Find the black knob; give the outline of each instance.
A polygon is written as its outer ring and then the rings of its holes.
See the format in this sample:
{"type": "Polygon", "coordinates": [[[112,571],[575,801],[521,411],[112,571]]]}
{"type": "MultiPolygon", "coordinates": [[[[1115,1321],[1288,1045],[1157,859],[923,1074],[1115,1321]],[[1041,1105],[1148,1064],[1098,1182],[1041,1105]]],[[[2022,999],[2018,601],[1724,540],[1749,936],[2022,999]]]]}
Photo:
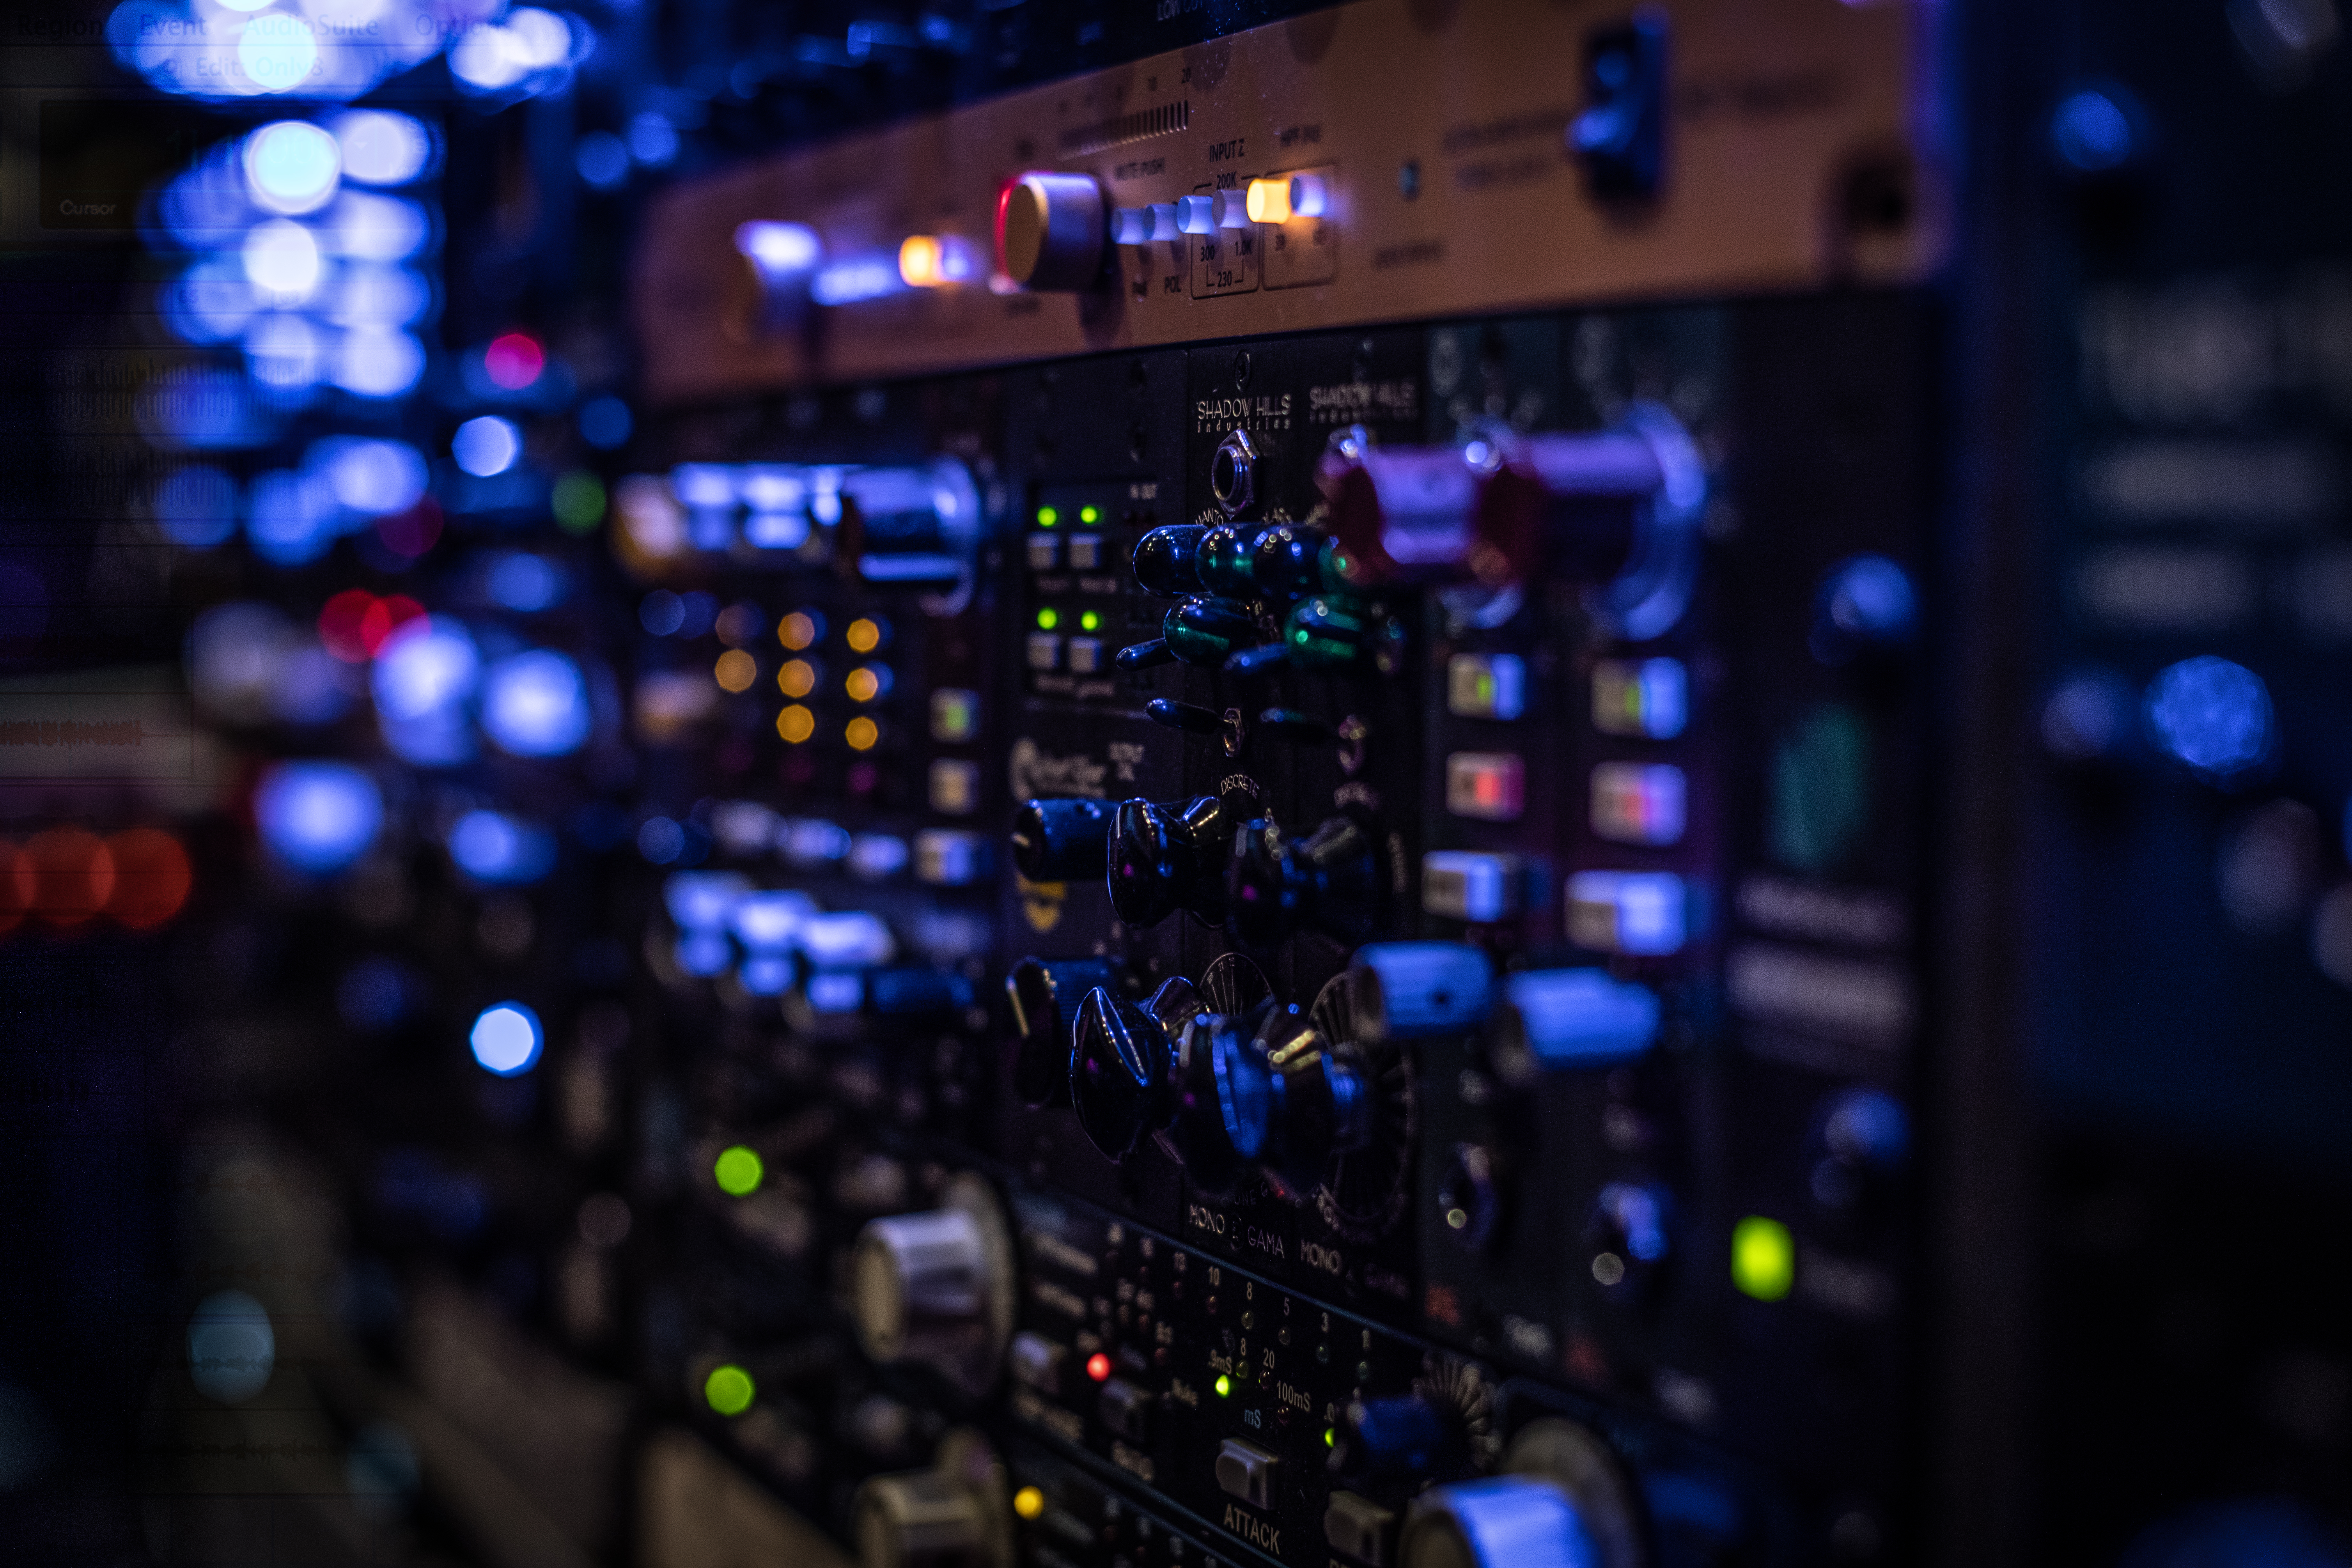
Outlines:
{"type": "Polygon", "coordinates": [[[1097,959],[1042,960],[1031,957],[1015,964],[1005,981],[1017,1037],[1012,1074],[1014,1090],[1024,1103],[1035,1107],[1067,1102],[1071,1060],[1078,1011],[1087,993],[1098,987],[1118,994],[1117,972],[1111,964],[1097,959]]]}
{"type": "Polygon", "coordinates": [[[1256,622],[1247,606],[1233,600],[1210,597],[1192,597],[1170,609],[1162,622],[1162,638],[1171,656],[1185,663],[1212,668],[1222,667],[1232,654],[1258,642],[1256,622]]]}
{"type": "Polygon", "coordinates": [[[1237,1195],[1252,1173],[1252,1162],[1234,1142],[1225,1102],[1234,1073],[1227,1064],[1248,1050],[1254,1020],[1265,1010],[1264,1004],[1248,1015],[1202,1014],[1190,1020],[1178,1037],[1171,1122],[1166,1140],[1184,1166],[1189,1182],[1206,1195],[1223,1202],[1237,1195]]]}
{"type": "Polygon", "coordinates": [[[1470,1468],[1470,1444],[1458,1418],[1420,1394],[1357,1403],[1349,1406],[1335,1439],[1329,1468],[1359,1490],[1413,1489],[1425,1479],[1459,1474],[1470,1468]]]}
{"type": "Polygon", "coordinates": [[[1212,1056],[1225,1133],[1235,1152],[1254,1164],[1277,1194],[1291,1202],[1302,1201],[1324,1180],[1336,1156],[1365,1147],[1373,1124],[1371,1093],[1361,1073],[1333,1058],[1331,1047],[1303,1009],[1292,1005],[1268,1009],[1254,1036],[1212,1056]]]}
{"type": "Polygon", "coordinates": [[[1079,1008],[1068,1066],[1069,1091],[1083,1131],[1104,1154],[1117,1160],[1133,1151],[1146,1135],[1166,1126],[1174,1108],[1171,1026],[1179,1026],[1198,1011],[1198,1002],[1189,983],[1172,978],[1141,1008],[1100,986],[1087,993],[1079,1008]]]}
{"type": "Polygon", "coordinates": [[[1030,882],[1085,881],[1104,874],[1112,808],[1107,802],[1080,798],[1049,798],[1026,801],[1018,810],[1010,835],[1013,864],[1020,876],[1030,882]]]}
{"type": "Polygon", "coordinates": [[[1326,820],[1304,838],[1289,838],[1265,818],[1252,822],[1237,840],[1238,850],[1230,862],[1227,893],[1228,929],[1245,946],[1272,947],[1297,931],[1314,930],[1353,946],[1374,934],[1384,918],[1388,883],[1382,873],[1381,835],[1375,824],[1354,815],[1341,815],[1326,820]]]}
{"type": "Polygon", "coordinates": [[[1173,596],[1202,593],[1204,588],[1198,573],[1198,553],[1202,538],[1210,530],[1200,524],[1178,524],[1158,527],[1147,532],[1136,544],[1132,558],[1133,572],[1139,585],[1152,593],[1173,596]]]}
{"type": "Polygon", "coordinates": [[[1288,663],[1289,647],[1284,640],[1239,650],[1227,658],[1224,668],[1227,674],[1245,677],[1272,671],[1288,663]]]}
{"type": "Polygon", "coordinates": [[[1251,546],[1250,576],[1257,591],[1268,597],[1292,598],[1317,592],[1324,586],[1321,558],[1328,537],[1321,530],[1304,523],[1286,522],[1272,525],[1257,534],[1251,546]]]}
{"type": "Polygon", "coordinates": [[[1225,909],[1225,861],[1230,851],[1234,823],[1217,797],[1202,796],[1189,802],[1157,805],[1139,799],[1123,802],[1115,811],[1108,843],[1108,887],[1114,910],[1122,921],[1132,926],[1150,926],[1181,908],[1212,926],[1222,922],[1225,909]]]}
{"type": "Polygon", "coordinates": [[[1114,662],[1122,671],[1134,672],[1177,661],[1177,655],[1164,637],[1122,648],[1114,656],[1114,662]]]}
{"type": "Polygon", "coordinates": [[[1204,592],[1234,600],[1249,600],[1260,595],[1253,567],[1255,546],[1259,531],[1253,523],[1226,523],[1209,528],[1201,541],[1197,560],[1198,574],[1204,592]]]}
{"type": "Polygon", "coordinates": [[[1146,715],[1154,721],[1167,727],[1195,733],[1222,734],[1226,727],[1223,716],[1213,710],[1166,699],[1153,699],[1146,704],[1146,715]]]}

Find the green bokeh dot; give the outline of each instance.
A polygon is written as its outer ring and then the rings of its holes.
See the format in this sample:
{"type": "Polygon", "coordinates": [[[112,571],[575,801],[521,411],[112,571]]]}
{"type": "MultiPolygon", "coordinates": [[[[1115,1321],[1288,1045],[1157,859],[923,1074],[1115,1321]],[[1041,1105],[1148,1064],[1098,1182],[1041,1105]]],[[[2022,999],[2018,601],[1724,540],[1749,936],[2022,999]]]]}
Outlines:
{"type": "Polygon", "coordinates": [[[745,1196],[756,1191],[762,1183],[764,1173],[763,1163],[756,1152],[746,1147],[739,1145],[728,1148],[719,1154],[715,1163],[714,1173],[717,1184],[723,1192],[734,1196],[745,1196]]]}
{"type": "Polygon", "coordinates": [[[704,1386],[705,1396],[710,1407],[720,1415],[732,1416],[741,1414],[753,1403],[756,1392],[753,1381],[748,1373],[740,1366],[730,1363],[719,1366],[709,1374],[704,1386]]]}
{"type": "Polygon", "coordinates": [[[563,474],[553,485],[550,506],[560,527],[572,533],[584,533],[595,528],[604,516],[606,506],[606,489],[598,476],[582,469],[563,474]]]}

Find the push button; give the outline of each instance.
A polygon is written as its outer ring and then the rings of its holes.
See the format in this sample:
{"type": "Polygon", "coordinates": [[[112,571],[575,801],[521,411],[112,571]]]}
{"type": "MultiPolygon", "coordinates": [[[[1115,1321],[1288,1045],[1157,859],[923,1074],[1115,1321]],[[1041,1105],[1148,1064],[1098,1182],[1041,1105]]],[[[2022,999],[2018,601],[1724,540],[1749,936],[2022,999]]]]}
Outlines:
{"type": "Polygon", "coordinates": [[[1509,721],[1518,719],[1525,710],[1526,671],[1524,661],[1517,656],[1456,654],[1449,659],[1447,672],[1448,710],[1456,716],[1509,721]]]}
{"type": "Polygon", "coordinates": [[[1280,1460],[1275,1456],[1238,1439],[1225,1439],[1215,1463],[1215,1476],[1221,1489],[1259,1510],[1270,1510],[1274,1481],[1280,1460]]]}
{"type": "Polygon", "coordinates": [[[1113,1378],[1103,1384],[1098,1397],[1098,1406],[1104,1426],[1116,1435],[1139,1447],[1148,1443],[1153,1396],[1148,1392],[1122,1379],[1113,1378]]]}
{"type": "Polygon", "coordinates": [[[1427,913],[1465,921],[1484,923],[1501,920],[1517,911],[1520,864],[1516,857],[1460,851],[1435,851],[1424,856],[1423,865],[1423,907],[1427,913]]]}
{"type": "Polygon", "coordinates": [[[1059,1397],[1066,1350],[1033,1332],[1024,1331],[1014,1337],[1008,1348],[1008,1368],[1015,1380],[1039,1392],[1059,1397]]]}
{"type": "Polygon", "coordinates": [[[1102,536],[1096,534],[1076,534],[1069,537],[1066,543],[1068,564],[1073,570],[1088,571],[1098,569],[1102,563],[1103,545],[1102,536]]]}
{"type": "Polygon", "coordinates": [[[1049,671],[1058,668],[1061,663],[1063,638],[1051,633],[1033,633],[1027,637],[1026,654],[1028,667],[1033,670],[1049,671]]]}
{"type": "Polygon", "coordinates": [[[1055,570],[1060,563],[1061,542],[1057,536],[1049,532],[1038,532],[1028,535],[1026,542],[1027,562],[1031,570],[1044,572],[1055,570]]]}
{"type": "Polygon", "coordinates": [[[1343,1490],[1331,1492],[1324,1519],[1324,1531],[1328,1544],[1336,1552],[1374,1568],[1389,1568],[1392,1563],[1396,1512],[1354,1493],[1343,1490]]]}
{"type": "Polygon", "coordinates": [[[1067,642],[1067,667],[1073,673],[1088,674],[1097,672],[1103,664],[1103,643],[1099,637],[1078,636],[1070,637],[1067,642]]]}
{"type": "Polygon", "coordinates": [[[1454,816],[1481,820],[1515,821],[1521,816],[1524,801],[1524,768],[1521,759],[1514,753],[1457,752],[1448,756],[1445,773],[1447,810],[1454,816]]]}

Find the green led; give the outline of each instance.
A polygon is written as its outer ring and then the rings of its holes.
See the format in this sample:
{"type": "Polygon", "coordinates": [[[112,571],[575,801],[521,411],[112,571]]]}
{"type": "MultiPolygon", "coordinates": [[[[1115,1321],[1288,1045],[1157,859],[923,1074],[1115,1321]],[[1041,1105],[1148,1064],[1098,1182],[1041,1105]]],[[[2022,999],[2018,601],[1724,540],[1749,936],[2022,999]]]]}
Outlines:
{"type": "Polygon", "coordinates": [[[1759,1300],[1775,1301],[1787,1298],[1793,1286],[1795,1248],[1788,1226],[1769,1217],[1751,1215],[1740,1220],[1736,1226],[1732,1240],[1731,1268],[1733,1282],[1741,1292],[1759,1300]]]}
{"type": "Polygon", "coordinates": [[[1043,528],[1051,529],[1058,523],[1059,514],[1055,508],[1049,506],[1039,507],[1036,515],[1037,525],[1043,528]]]}
{"type": "Polygon", "coordinates": [[[558,525],[569,533],[584,533],[594,528],[604,517],[607,498],[604,485],[595,474],[585,470],[572,470],[558,479],[551,489],[550,507],[558,525]]]}
{"type": "Polygon", "coordinates": [[[1091,505],[1082,507],[1079,515],[1080,521],[1086,525],[1092,526],[1099,521],[1100,514],[1098,509],[1091,505]]]}
{"type": "Polygon", "coordinates": [[[1081,614],[1080,624],[1082,629],[1088,632],[1098,629],[1100,623],[1099,614],[1092,611],[1086,611],[1081,614]]]}
{"type": "Polygon", "coordinates": [[[1036,623],[1041,629],[1050,630],[1057,626],[1059,618],[1057,611],[1050,607],[1042,609],[1037,613],[1036,623]]]}
{"type": "Polygon", "coordinates": [[[1232,1381],[1228,1375],[1219,1374],[1213,1385],[1215,1392],[1220,1398],[1229,1397],[1232,1390],[1232,1381]]]}
{"type": "Polygon", "coordinates": [[[754,1383],[750,1374],[740,1366],[730,1363],[721,1365],[709,1373],[704,1386],[704,1395],[711,1409],[721,1415],[734,1416],[748,1409],[753,1402],[756,1393],[754,1383]]]}
{"type": "Polygon", "coordinates": [[[728,1148],[719,1155],[714,1167],[714,1175],[719,1189],[732,1196],[746,1196],[758,1190],[763,1181],[764,1168],[760,1156],[750,1148],[739,1145],[728,1148]]]}
{"type": "Polygon", "coordinates": [[[1323,1439],[1328,1449],[1336,1446],[1336,1428],[1327,1427],[1323,1435],[1323,1439]]]}

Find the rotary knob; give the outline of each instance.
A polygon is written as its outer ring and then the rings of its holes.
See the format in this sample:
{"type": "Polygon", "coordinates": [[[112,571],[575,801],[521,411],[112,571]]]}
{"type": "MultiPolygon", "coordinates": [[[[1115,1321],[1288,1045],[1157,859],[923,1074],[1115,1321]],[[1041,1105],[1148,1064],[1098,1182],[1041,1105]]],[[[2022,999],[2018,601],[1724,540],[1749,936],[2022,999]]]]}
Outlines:
{"type": "Polygon", "coordinates": [[[874,1220],[860,1234],[851,1259],[852,1311],[861,1346],[877,1363],[925,1363],[972,1393],[982,1392],[992,1381],[1013,1317],[1013,1262],[1009,1232],[995,1196],[981,1179],[967,1174],[950,1181],[941,1208],[874,1220]]]}
{"type": "Polygon", "coordinates": [[[1290,838],[1264,818],[1254,822],[1237,837],[1238,850],[1228,868],[1228,930],[1244,945],[1270,948],[1296,931],[1313,929],[1352,947],[1377,930],[1383,918],[1387,883],[1382,875],[1381,837],[1374,824],[1354,815],[1340,815],[1326,820],[1304,838],[1290,838]]]}
{"type": "Polygon", "coordinates": [[[1202,524],[1172,524],[1151,529],[1138,542],[1132,555],[1132,568],[1138,584],[1150,593],[1172,596],[1195,594],[1204,591],[1198,569],[1199,552],[1209,529],[1202,524]]]}
{"type": "Polygon", "coordinates": [[[1474,529],[1484,473],[1460,447],[1378,448],[1360,439],[1335,441],[1318,466],[1317,479],[1328,509],[1334,543],[1330,564],[1345,582],[1359,586],[1391,581],[1438,581],[1492,574],[1498,581],[1509,574],[1503,562],[1475,556],[1478,542],[1474,529]]]}
{"type": "Polygon", "coordinates": [[[1360,1037],[1367,1041],[1413,1039],[1462,1032],[1483,1023],[1490,1005],[1492,964],[1484,952],[1463,943],[1424,942],[1372,944],[1360,949],[1351,962],[1349,977],[1355,1016],[1360,1037]]]}
{"type": "Polygon", "coordinates": [[[1010,837],[1013,865],[1021,877],[1033,883],[1086,881],[1104,875],[1112,807],[1105,802],[1082,798],[1055,798],[1026,801],[1016,813],[1010,837]]]}
{"type": "MultiPolygon", "coordinates": [[[[1269,1009],[1254,1033],[1196,1020],[1187,1033],[1186,1083],[1194,1078],[1191,1055],[1202,1043],[1223,1142],[1239,1160],[1255,1167],[1276,1194],[1291,1203],[1304,1200],[1328,1176],[1336,1157],[1366,1147],[1373,1127],[1372,1093],[1360,1072],[1338,1060],[1306,1012],[1296,1005],[1269,1009]]],[[[1195,1165],[1193,1153],[1185,1150],[1188,1171],[1195,1165]]]]}
{"type": "Polygon", "coordinates": [[[956,1431],[942,1441],[935,1465],[927,1469],[871,1478],[859,1488],[853,1503],[854,1529],[861,1568],[1004,1568],[1012,1562],[1013,1547],[1004,1468],[982,1438],[969,1431],[956,1431]]]}
{"type": "Polygon", "coordinates": [[[1108,245],[1108,214],[1100,186],[1090,175],[1029,171],[1008,183],[1000,196],[995,237],[999,270],[1013,282],[1026,289],[1077,291],[1092,288],[1102,271],[1108,245]]]}
{"type": "Polygon", "coordinates": [[[1202,1009],[1192,985],[1181,978],[1171,978],[1140,1008],[1100,986],[1087,993],[1079,1007],[1068,1064],[1069,1091],[1082,1128],[1104,1155],[1117,1161],[1133,1151],[1146,1135],[1165,1127],[1174,1109],[1172,1035],[1202,1009]]]}
{"type": "Polygon", "coordinates": [[[1150,926],[1182,908],[1211,926],[1223,922],[1226,900],[1225,865],[1236,824],[1218,796],[1200,796],[1189,802],[1160,805],[1136,799],[1122,803],[1115,811],[1108,840],[1108,889],[1115,914],[1129,926],[1150,926]]]}
{"type": "Polygon", "coordinates": [[[1162,622],[1162,640],[1169,654],[1179,661],[1209,668],[1222,667],[1233,654],[1257,642],[1257,624],[1247,606],[1234,600],[1203,595],[1186,599],[1168,611],[1162,622]]]}
{"type": "Polygon", "coordinates": [[[1117,994],[1118,987],[1114,966],[1098,959],[1045,960],[1032,957],[1016,963],[1005,981],[1018,1038],[1013,1069],[1013,1088],[1024,1104],[1037,1107],[1067,1102],[1070,1062],[1078,1013],[1087,994],[1100,987],[1117,994]]]}

